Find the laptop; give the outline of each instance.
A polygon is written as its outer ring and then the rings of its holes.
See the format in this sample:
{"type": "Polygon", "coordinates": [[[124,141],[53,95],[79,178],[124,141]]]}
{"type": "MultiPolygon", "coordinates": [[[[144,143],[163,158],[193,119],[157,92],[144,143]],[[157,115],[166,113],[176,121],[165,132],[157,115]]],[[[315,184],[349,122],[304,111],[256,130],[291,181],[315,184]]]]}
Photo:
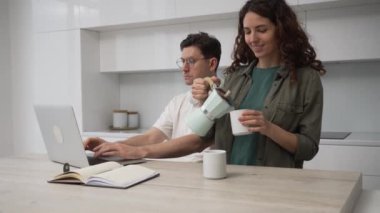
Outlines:
{"type": "Polygon", "coordinates": [[[144,159],[128,160],[118,157],[107,157],[93,158],[93,152],[85,151],[82,138],[78,127],[74,112],[73,107],[69,105],[35,105],[34,108],[49,158],[52,161],[64,164],[68,163],[71,166],[78,167],[80,168],[108,161],[116,161],[124,165],[146,162],[144,159]]]}

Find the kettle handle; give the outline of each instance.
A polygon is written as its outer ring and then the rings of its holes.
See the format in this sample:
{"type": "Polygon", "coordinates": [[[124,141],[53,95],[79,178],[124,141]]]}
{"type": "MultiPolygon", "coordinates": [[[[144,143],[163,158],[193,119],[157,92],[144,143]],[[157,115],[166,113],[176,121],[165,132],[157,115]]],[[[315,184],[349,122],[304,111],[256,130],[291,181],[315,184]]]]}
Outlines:
{"type": "Polygon", "coordinates": [[[209,85],[211,89],[212,90],[216,88],[217,86],[212,80],[210,77],[205,77],[204,79],[209,85]]]}

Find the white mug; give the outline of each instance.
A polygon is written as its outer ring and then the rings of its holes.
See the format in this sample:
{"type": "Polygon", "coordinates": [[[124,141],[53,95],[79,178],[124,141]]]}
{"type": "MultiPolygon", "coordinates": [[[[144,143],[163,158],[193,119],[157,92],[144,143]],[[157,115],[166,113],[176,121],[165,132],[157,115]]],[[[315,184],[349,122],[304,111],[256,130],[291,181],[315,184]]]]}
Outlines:
{"type": "Polygon", "coordinates": [[[235,110],[230,112],[230,116],[232,132],[234,136],[244,135],[251,134],[251,133],[246,126],[242,125],[240,121],[238,119],[241,115],[246,109],[238,109],[240,110],[235,110]]]}
{"type": "Polygon", "coordinates": [[[203,175],[205,178],[212,179],[219,179],[224,178],[227,176],[226,167],[226,151],[224,150],[207,150],[203,152],[203,175]]]}

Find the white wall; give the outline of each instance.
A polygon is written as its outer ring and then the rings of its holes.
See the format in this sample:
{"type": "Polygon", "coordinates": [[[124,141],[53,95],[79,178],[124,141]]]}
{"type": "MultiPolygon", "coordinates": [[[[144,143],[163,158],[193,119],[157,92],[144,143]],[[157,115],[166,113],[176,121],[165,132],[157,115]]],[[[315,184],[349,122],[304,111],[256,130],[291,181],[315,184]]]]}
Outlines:
{"type": "Polygon", "coordinates": [[[148,128],[152,126],[170,99],[176,95],[191,89],[184,82],[181,71],[176,72],[164,72],[144,73],[122,74],[120,78],[120,104],[121,108],[133,111],[138,111],[140,114],[140,126],[143,128],[148,128]]]}
{"type": "Polygon", "coordinates": [[[34,88],[35,84],[33,81],[35,77],[34,72],[35,50],[33,26],[34,27],[32,8],[32,2],[27,0],[13,0],[9,2],[9,6],[11,42],[11,56],[12,78],[12,106],[13,110],[12,114],[13,124],[13,137],[15,152],[17,154],[27,152],[40,152],[44,150],[41,138],[39,136],[39,131],[32,106],[34,97],[34,88]]]}
{"type": "Polygon", "coordinates": [[[82,101],[82,109],[83,113],[82,122],[78,121],[83,124],[83,131],[99,131],[108,129],[112,121],[112,110],[120,108],[120,92],[119,75],[114,73],[109,73],[105,74],[100,72],[99,51],[99,33],[95,31],[81,30],[81,71],[77,72],[82,73],[81,78],[81,83],[76,91],[82,91],[80,96],[82,101]]]}
{"type": "Polygon", "coordinates": [[[8,4],[8,0],[0,0],[0,64],[0,126],[0,133],[1,137],[0,144],[1,147],[0,152],[0,156],[9,155],[13,152],[12,133],[12,112],[11,108],[12,104],[11,92],[11,77],[10,54],[10,34],[9,23],[8,4]]]}
{"type": "MultiPolygon", "coordinates": [[[[140,115],[140,126],[145,129],[150,128],[158,118],[168,103],[174,96],[190,90],[191,88],[184,83],[182,71],[178,70],[177,72],[170,71],[164,72],[140,73],[120,74],[120,105],[122,109],[126,109],[132,111],[138,111],[140,115]]],[[[220,68],[217,73],[219,77],[223,76],[220,68]]]]}

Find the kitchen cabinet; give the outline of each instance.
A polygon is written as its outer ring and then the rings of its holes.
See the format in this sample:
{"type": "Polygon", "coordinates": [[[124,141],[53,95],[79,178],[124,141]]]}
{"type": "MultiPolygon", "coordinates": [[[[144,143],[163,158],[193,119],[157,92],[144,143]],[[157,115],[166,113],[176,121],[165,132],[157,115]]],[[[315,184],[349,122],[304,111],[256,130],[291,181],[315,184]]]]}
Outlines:
{"type": "Polygon", "coordinates": [[[35,23],[35,31],[40,33],[41,32],[47,32],[65,30],[71,30],[80,28],[80,16],[79,12],[81,7],[81,3],[80,0],[33,0],[33,10],[35,21],[32,23],[35,23]]]}
{"type": "Polygon", "coordinates": [[[230,65],[232,61],[231,56],[233,49],[235,39],[237,30],[237,17],[232,19],[225,19],[212,21],[202,22],[198,22],[190,23],[190,31],[192,33],[201,31],[206,32],[214,36],[219,40],[221,44],[222,52],[219,67],[220,68],[226,67],[230,65]]]}
{"type": "Polygon", "coordinates": [[[380,160],[380,133],[360,133],[354,132],[345,139],[341,140],[325,139],[321,139],[319,153],[310,161],[306,161],[304,165],[304,169],[338,170],[343,171],[357,171],[362,173],[363,177],[363,189],[380,189],[380,166],[378,163],[380,160]]]}
{"type": "Polygon", "coordinates": [[[81,20],[81,28],[99,27],[104,26],[126,25],[136,23],[148,22],[158,20],[163,20],[175,18],[175,0],[122,0],[81,0],[80,18],[81,20]]]}
{"type": "Polygon", "coordinates": [[[360,6],[370,4],[374,4],[378,3],[378,0],[299,0],[293,5],[296,5],[295,9],[298,10],[315,10],[337,8],[343,7],[360,6]]]}
{"type": "MultiPolygon", "coordinates": [[[[79,2],[79,8],[74,10],[73,14],[80,16],[80,28],[89,28],[101,30],[108,29],[125,28],[148,25],[160,24],[179,23],[185,20],[199,21],[216,20],[221,18],[236,17],[239,10],[246,0],[237,0],[233,1],[227,0],[208,0],[206,6],[204,0],[195,0],[191,1],[183,0],[111,0],[107,1],[99,0],[67,0],[62,2],[73,4],[79,2]]],[[[286,0],[286,2],[296,10],[312,10],[324,8],[341,7],[356,5],[360,5],[376,3],[376,0],[286,0]]],[[[50,13],[54,10],[46,10],[45,15],[50,13]]],[[[38,0],[46,3],[49,0],[38,0]]]]}
{"type": "Polygon", "coordinates": [[[167,26],[159,26],[143,28],[139,28],[119,31],[101,32],[99,41],[100,45],[100,70],[107,72],[143,71],[160,70],[174,70],[178,69],[175,63],[176,59],[180,57],[180,51],[179,44],[189,32],[189,25],[169,25],[167,26]]]}
{"type": "MultiPolygon", "coordinates": [[[[112,26],[120,28],[128,28],[132,26],[150,25],[160,23],[165,25],[170,23],[173,24],[179,23],[185,20],[206,20],[217,19],[221,17],[230,16],[231,13],[236,14],[240,7],[244,4],[245,0],[232,1],[228,0],[208,0],[206,6],[204,0],[194,0],[192,1],[182,0],[111,0],[107,1],[97,0],[81,0],[80,18],[81,22],[80,24],[81,28],[99,28],[112,26]]],[[[295,0],[291,0],[292,2],[296,2],[295,0]]]]}
{"type": "Polygon", "coordinates": [[[224,20],[201,22],[194,22],[183,24],[149,27],[106,32],[100,32],[100,71],[105,72],[123,72],[156,71],[179,70],[175,62],[181,55],[179,44],[191,32],[196,32],[203,31],[215,36],[222,44],[222,56],[220,64],[221,67],[229,65],[231,61],[230,57],[232,52],[236,28],[235,23],[237,21],[230,19],[222,19],[224,20]]]}
{"type": "MultiPolygon", "coordinates": [[[[205,31],[216,36],[222,42],[222,55],[220,66],[225,67],[231,63],[231,55],[233,48],[233,44],[236,33],[238,7],[234,6],[228,8],[218,7],[207,15],[202,15],[209,9],[195,10],[197,4],[178,1],[175,8],[178,14],[171,18],[165,17],[161,19],[131,20],[122,25],[107,26],[90,28],[92,30],[98,30],[100,34],[100,59],[101,63],[100,70],[104,72],[137,72],[178,70],[174,62],[181,55],[178,46],[179,42],[190,32],[205,31]],[[191,12],[181,11],[185,8],[192,8],[191,12]]],[[[310,36],[311,42],[315,48],[319,59],[325,62],[369,60],[380,60],[380,48],[373,44],[380,36],[380,4],[371,4],[369,0],[358,6],[358,1],[349,1],[345,3],[331,0],[332,1],[315,1],[311,3],[304,2],[298,4],[292,3],[297,12],[300,22],[310,36]],[[324,8],[331,4],[335,6],[331,8],[324,8]]]]}
{"type": "Polygon", "coordinates": [[[240,9],[245,2],[245,0],[236,0],[232,1],[228,0],[208,0],[206,4],[204,0],[194,0],[190,1],[184,0],[176,0],[176,16],[179,17],[205,16],[207,16],[215,14],[222,14],[235,13],[240,10],[240,9]],[[209,5],[210,6],[205,6],[205,4],[209,5]]]}
{"type": "MultiPolygon", "coordinates": [[[[121,29],[133,26],[154,25],[158,23],[164,24],[175,23],[179,23],[185,20],[215,20],[235,16],[241,7],[245,2],[245,0],[237,0],[233,1],[227,0],[208,0],[206,7],[203,0],[195,0],[191,1],[183,0],[110,0],[106,1],[102,0],[33,0],[33,9],[37,32],[45,32],[62,30],[83,29],[91,28],[95,29],[113,29],[117,28],[121,29]]],[[[286,2],[297,10],[311,10],[315,9],[374,3],[377,0],[310,0],[286,0],[286,2]]]]}
{"type": "Polygon", "coordinates": [[[380,37],[380,4],[373,5],[369,5],[350,7],[344,7],[319,10],[306,11],[306,28],[312,43],[316,50],[317,54],[321,60],[326,62],[331,61],[371,60],[376,60],[380,59],[380,49],[377,44],[380,37]]]}

